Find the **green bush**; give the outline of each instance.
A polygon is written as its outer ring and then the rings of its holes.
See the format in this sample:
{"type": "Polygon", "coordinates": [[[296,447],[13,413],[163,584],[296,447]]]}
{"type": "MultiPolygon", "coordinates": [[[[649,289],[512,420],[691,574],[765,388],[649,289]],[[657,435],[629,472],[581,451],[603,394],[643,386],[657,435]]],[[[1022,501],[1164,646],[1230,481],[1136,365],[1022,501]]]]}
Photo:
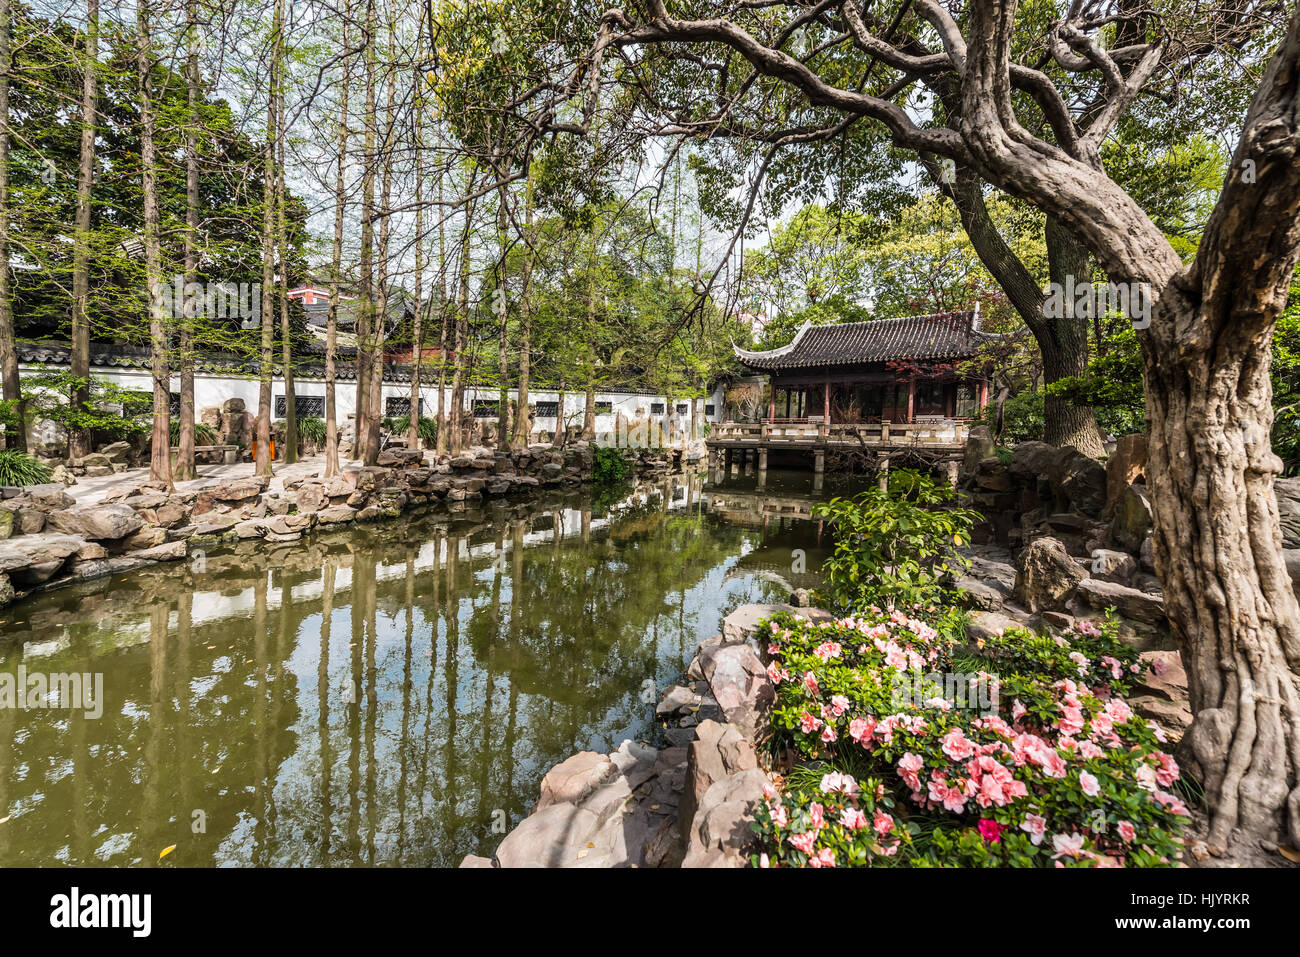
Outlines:
{"type": "MultiPolygon", "coordinates": [[[[437,434],[437,419],[421,416],[418,420],[418,433],[421,441],[430,446],[436,442],[437,434]]],[[[410,420],[409,414],[403,416],[384,419],[384,427],[396,436],[406,436],[409,430],[410,420]]]]}
{"type": "Polygon", "coordinates": [[[0,450],[0,486],[23,486],[41,484],[51,481],[51,469],[31,455],[17,450],[0,450]]]}
{"type": "Polygon", "coordinates": [[[598,485],[611,485],[624,481],[630,473],[630,466],[620,449],[613,447],[595,446],[593,450],[594,457],[592,475],[593,482],[598,485]]]}
{"type": "Polygon", "coordinates": [[[300,439],[310,440],[319,447],[323,447],[326,440],[326,424],[322,418],[314,416],[307,416],[298,420],[297,425],[300,439]]]}
{"type": "Polygon", "coordinates": [[[964,570],[967,563],[956,550],[971,541],[972,527],[982,516],[971,509],[948,506],[955,494],[951,486],[938,484],[929,476],[907,469],[890,470],[887,491],[873,488],[850,499],[837,497],[813,507],[813,516],[828,520],[835,538],[835,549],[823,568],[835,602],[844,609],[863,611],[871,606],[888,607],[938,606],[947,598],[942,582],[946,575],[964,570]]]}
{"type": "Polygon", "coordinates": [[[1044,395],[1037,391],[1028,391],[1010,397],[1002,404],[1002,428],[1000,433],[996,430],[998,408],[996,403],[991,403],[980,412],[979,422],[989,427],[1002,444],[1013,444],[1024,441],[1042,440],[1044,433],[1044,395]]]}
{"type": "MultiPolygon", "coordinates": [[[[218,433],[210,426],[201,422],[196,422],[194,426],[194,441],[196,446],[213,445],[220,444],[218,433]]],[[[180,439],[180,421],[173,417],[170,421],[170,442],[172,446],[178,446],[180,439]]]]}

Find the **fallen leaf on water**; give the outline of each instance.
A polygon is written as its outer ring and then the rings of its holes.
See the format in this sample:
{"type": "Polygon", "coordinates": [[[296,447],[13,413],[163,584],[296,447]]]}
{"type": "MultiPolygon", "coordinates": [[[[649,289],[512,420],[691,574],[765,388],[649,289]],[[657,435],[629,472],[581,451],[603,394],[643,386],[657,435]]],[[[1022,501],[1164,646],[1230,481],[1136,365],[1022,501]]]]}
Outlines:
{"type": "Polygon", "coordinates": [[[165,857],[173,851],[174,851],[177,845],[173,844],[165,848],[161,851],[159,857],[159,861],[165,857]]]}
{"type": "Polygon", "coordinates": [[[1278,852],[1288,860],[1294,863],[1300,863],[1300,852],[1288,845],[1278,845],[1278,852]]]}
{"type": "Polygon", "coordinates": [[[0,824],[3,824],[7,822],[11,819],[11,815],[10,815],[3,818],[0,818],[0,824]]]}

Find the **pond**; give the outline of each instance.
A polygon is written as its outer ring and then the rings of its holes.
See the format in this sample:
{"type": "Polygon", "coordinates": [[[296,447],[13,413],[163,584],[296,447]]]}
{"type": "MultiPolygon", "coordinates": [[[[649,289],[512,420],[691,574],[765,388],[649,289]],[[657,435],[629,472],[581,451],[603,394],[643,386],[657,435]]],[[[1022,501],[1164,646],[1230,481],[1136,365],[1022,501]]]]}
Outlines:
{"type": "Polygon", "coordinates": [[[42,706],[0,708],[0,865],[154,865],[185,866],[454,866],[468,853],[490,856],[505,832],[526,814],[545,771],[577,750],[611,751],[624,739],[652,739],[654,690],[680,676],[700,639],[716,632],[721,617],[742,603],[785,599],[791,587],[810,587],[825,551],[822,531],[808,517],[810,475],[771,473],[762,493],[743,475],[710,488],[695,476],[677,476],[610,495],[574,489],[326,534],[271,551],[262,542],[33,597],[0,612],[0,680],[12,689],[79,674],[84,688],[67,683],[42,706]]]}

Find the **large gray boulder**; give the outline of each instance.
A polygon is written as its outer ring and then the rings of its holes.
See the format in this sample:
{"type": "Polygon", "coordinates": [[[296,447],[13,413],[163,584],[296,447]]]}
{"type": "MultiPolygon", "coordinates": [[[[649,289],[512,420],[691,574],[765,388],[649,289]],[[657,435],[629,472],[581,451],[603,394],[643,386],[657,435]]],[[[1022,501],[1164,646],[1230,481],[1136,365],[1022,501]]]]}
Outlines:
{"type": "Polygon", "coordinates": [[[1107,474],[1106,469],[1100,462],[1080,452],[1072,446],[1065,446],[1059,450],[1052,464],[1051,478],[1053,489],[1059,498],[1075,510],[1094,518],[1100,515],[1106,503],[1107,474]]]}
{"type": "Polygon", "coordinates": [[[1040,476],[1050,476],[1057,448],[1047,443],[1039,441],[1024,441],[1015,446],[1009,472],[1017,478],[1032,480],[1040,476]]]}
{"type": "Polygon", "coordinates": [[[995,455],[995,447],[990,430],[987,426],[980,425],[971,428],[968,435],[963,458],[962,472],[967,475],[974,474],[982,460],[995,455]]]}
{"type": "Polygon", "coordinates": [[[1115,502],[1110,529],[1110,535],[1113,541],[1129,552],[1138,553],[1152,526],[1152,511],[1150,497],[1145,487],[1137,485],[1128,485],[1115,502]]]}
{"type": "Polygon", "coordinates": [[[1121,437],[1117,443],[1115,451],[1106,461],[1106,503],[1103,515],[1110,515],[1127,487],[1141,478],[1145,481],[1147,458],[1147,440],[1145,435],[1138,433],[1121,437]]]}
{"type": "Polygon", "coordinates": [[[687,837],[687,848],[682,867],[744,867],[757,844],[757,837],[752,828],[754,812],[763,795],[763,787],[768,778],[760,769],[749,769],[714,782],[704,794],[687,837]]]}
{"type": "Polygon", "coordinates": [[[1014,594],[1017,602],[1032,612],[1062,608],[1073,594],[1078,584],[1088,578],[1090,574],[1072,558],[1059,540],[1043,536],[1031,542],[1017,555],[1014,594]]]}
{"type": "Polygon", "coordinates": [[[1095,609],[1102,610],[1113,607],[1121,617],[1153,625],[1163,625],[1166,621],[1165,608],[1162,596],[1113,582],[1090,578],[1078,583],[1077,596],[1095,609]]]}
{"type": "Polygon", "coordinates": [[[142,528],[144,521],[129,505],[118,503],[88,506],[79,506],[49,513],[48,524],[58,531],[95,541],[116,541],[124,538],[142,528]]]}
{"type": "Polygon", "coordinates": [[[758,740],[769,731],[769,714],[775,699],[775,689],[764,666],[751,646],[746,643],[702,647],[700,653],[701,668],[714,697],[729,722],[735,725],[749,739],[758,740]]]}
{"type": "Polygon", "coordinates": [[[696,738],[688,747],[686,779],[679,807],[679,823],[683,834],[687,833],[706,793],[714,784],[730,775],[759,767],[753,745],[732,725],[705,719],[696,729],[696,738]]]}

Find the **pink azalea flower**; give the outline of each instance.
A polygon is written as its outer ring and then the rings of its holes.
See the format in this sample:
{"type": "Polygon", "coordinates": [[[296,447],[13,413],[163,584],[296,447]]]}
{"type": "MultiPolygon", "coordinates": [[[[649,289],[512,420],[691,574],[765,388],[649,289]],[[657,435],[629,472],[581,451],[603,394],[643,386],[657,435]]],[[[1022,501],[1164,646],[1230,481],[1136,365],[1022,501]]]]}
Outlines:
{"type": "Polygon", "coordinates": [[[872,741],[876,724],[875,717],[860,717],[852,720],[849,725],[849,733],[851,738],[864,747],[868,746],[872,741]]]}
{"type": "Polygon", "coordinates": [[[837,734],[833,726],[827,723],[823,728],[820,737],[821,740],[826,743],[831,743],[837,740],[837,734]]]}
{"type": "Polygon", "coordinates": [[[776,661],[772,661],[767,668],[767,673],[770,680],[775,684],[779,684],[782,679],[781,669],[776,661]]]}
{"type": "Polygon", "coordinates": [[[846,712],[849,706],[849,701],[845,695],[834,695],[831,700],[831,706],[836,718],[846,712]]]}
{"type": "Polygon", "coordinates": [[[814,868],[829,867],[836,867],[835,852],[828,848],[821,848],[815,856],[811,857],[808,862],[809,866],[814,868]]]}
{"type": "Polygon", "coordinates": [[[771,819],[774,826],[780,828],[785,828],[788,824],[788,815],[785,806],[778,805],[770,809],[771,819]]]}
{"type": "Polygon", "coordinates": [[[1118,831],[1122,840],[1127,843],[1131,843],[1136,838],[1136,830],[1130,821],[1119,821],[1117,827],[1118,831]]]}
{"type": "Polygon", "coordinates": [[[845,808],[842,812],[840,818],[841,825],[850,830],[859,830],[867,827],[867,821],[863,812],[855,808],[845,808]]]}
{"type": "Polygon", "coordinates": [[[1092,797],[1098,796],[1100,792],[1100,788],[1098,780],[1094,775],[1087,771],[1082,771],[1080,775],[1080,786],[1085,795],[1092,797]]]}
{"type": "Polygon", "coordinates": [[[1183,816],[1187,816],[1189,813],[1185,805],[1180,799],[1173,795],[1163,791],[1158,790],[1154,792],[1153,797],[1155,801],[1176,815],[1183,816]]]}
{"type": "Polygon", "coordinates": [[[820,720],[805,711],[801,716],[800,723],[802,733],[810,733],[820,727],[822,723],[820,720]]]}
{"type": "Polygon", "coordinates": [[[1083,848],[1084,838],[1077,831],[1069,835],[1057,834],[1053,836],[1053,848],[1055,852],[1052,856],[1056,858],[1067,856],[1078,858],[1084,854],[1083,848]]]}
{"type": "Polygon", "coordinates": [[[809,806],[809,816],[813,827],[819,831],[825,827],[825,815],[823,805],[817,802],[812,802],[809,806]]]}
{"type": "Polygon", "coordinates": [[[920,757],[915,754],[908,752],[903,755],[898,764],[899,775],[911,790],[919,792],[921,788],[918,774],[924,767],[924,763],[920,757]]]}
{"type": "Polygon", "coordinates": [[[789,843],[797,849],[807,855],[812,856],[816,835],[814,832],[806,832],[804,833],[791,835],[788,839],[789,843]]]}
{"type": "Polygon", "coordinates": [[[1040,844],[1045,837],[1046,818],[1037,814],[1028,814],[1019,826],[1020,830],[1024,831],[1030,835],[1031,842],[1036,846],[1040,844]]]}
{"type": "Polygon", "coordinates": [[[803,681],[804,686],[808,692],[815,696],[819,693],[819,687],[816,677],[813,672],[809,671],[805,673],[803,681]]]}
{"type": "Polygon", "coordinates": [[[895,823],[892,816],[878,809],[875,813],[872,824],[875,831],[882,838],[888,835],[894,829],[895,823]]]}
{"type": "Polygon", "coordinates": [[[1163,787],[1170,787],[1178,778],[1180,773],[1179,768],[1175,760],[1171,755],[1162,752],[1157,755],[1160,765],[1156,772],[1156,779],[1158,784],[1163,787]]]}
{"type": "Polygon", "coordinates": [[[953,728],[943,739],[943,751],[951,760],[963,760],[974,754],[975,749],[973,743],[966,739],[963,732],[960,728],[953,728]]]}

